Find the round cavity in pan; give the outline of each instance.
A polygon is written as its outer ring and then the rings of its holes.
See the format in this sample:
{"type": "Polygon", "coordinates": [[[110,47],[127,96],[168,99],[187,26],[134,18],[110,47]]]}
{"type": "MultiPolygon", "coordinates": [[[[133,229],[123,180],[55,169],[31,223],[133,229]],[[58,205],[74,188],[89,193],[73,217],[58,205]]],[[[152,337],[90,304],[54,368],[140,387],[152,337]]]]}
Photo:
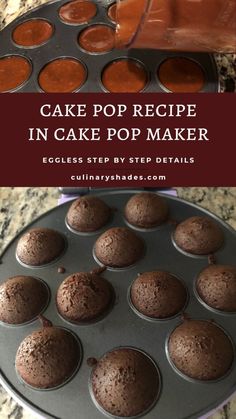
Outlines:
{"type": "Polygon", "coordinates": [[[224,378],[231,371],[234,360],[234,347],[231,339],[225,331],[218,325],[212,321],[191,319],[187,319],[175,328],[167,338],[165,347],[168,360],[175,371],[183,377],[191,381],[195,381],[214,382],[224,378]]]}
{"type": "Polygon", "coordinates": [[[128,292],[128,298],[129,304],[135,313],[146,320],[157,321],[161,321],[173,318],[183,312],[188,302],[188,292],[186,287],[182,280],[181,280],[171,273],[164,271],[153,271],[149,272],[145,272],[139,275],[132,283],[128,292]]]}
{"type": "Polygon", "coordinates": [[[170,92],[179,93],[190,93],[199,92],[203,89],[205,82],[205,75],[203,70],[200,64],[193,60],[188,58],[182,57],[172,57],[163,61],[160,65],[158,69],[157,74],[159,80],[164,88],[170,92]]]}
{"type": "Polygon", "coordinates": [[[96,15],[97,11],[97,6],[92,2],[90,1],[77,0],[66,3],[59,10],[59,16],[63,22],[76,25],[77,24],[82,24],[87,23],[96,15]]]}
{"type": "Polygon", "coordinates": [[[22,275],[19,275],[14,277],[9,278],[0,285],[0,322],[12,326],[17,326],[29,323],[36,319],[36,317],[44,311],[48,305],[50,298],[50,291],[48,285],[40,279],[35,277],[22,275]]]}
{"type": "Polygon", "coordinates": [[[116,23],[116,19],[117,5],[118,4],[114,3],[110,5],[107,11],[107,14],[109,18],[112,22],[116,23]]]}
{"type": "Polygon", "coordinates": [[[152,409],[158,400],[161,388],[161,377],[157,366],[148,354],[138,349],[131,347],[118,347],[104,354],[93,368],[89,384],[90,395],[96,407],[104,414],[113,417],[129,417],[134,418],[142,416],[152,409]]]}
{"type": "Polygon", "coordinates": [[[99,24],[95,24],[97,25],[92,25],[86,28],[80,33],[78,38],[78,42],[81,48],[86,51],[92,53],[103,53],[111,51],[114,47],[115,39],[115,30],[107,25],[99,24]]]}
{"type": "Polygon", "coordinates": [[[5,92],[9,92],[14,90],[20,87],[27,82],[32,72],[32,66],[29,60],[19,55],[8,55],[6,56],[0,57],[0,91],[1,93],[5,92]]]}
{"type": "Polygon", "coordinates": [[[48,21],[44,19],[31,19],[19,24],[14,30],[12,34],[12,38],[14,42],[17,46],[26,47],[31,47],[29,48],[37,47],[45,43],[52,37],[54,29],[52,24],[48,21]]]}
{"type": "Polygon", "coordinates": [[[45,65],[40,72],[38,79],[39,85],[41,89],[45,92],[50,93],[68,93],[77,91],[85,83],[87,76],[87,70],[84,64],[80,61],[74,58],[70,57],[60,57],[45,65]]]}
{"type": "Polygon", "coordinates": [[[109,63],[104,69],[102,73],[102,84],[106,90],[112,93],[136,93],[140,92],[144,90],[148,82],[148,74],[145,67],[140,61],[128,58],[121,58],[116,60],[109,63]]]}

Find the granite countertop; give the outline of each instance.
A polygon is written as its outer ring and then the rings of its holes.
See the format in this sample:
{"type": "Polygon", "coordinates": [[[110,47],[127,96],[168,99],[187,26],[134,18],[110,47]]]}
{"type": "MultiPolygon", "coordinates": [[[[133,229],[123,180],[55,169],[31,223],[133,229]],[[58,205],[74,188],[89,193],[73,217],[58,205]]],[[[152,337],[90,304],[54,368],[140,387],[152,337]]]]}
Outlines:
{"type": "MultiPolygon", "coordinates": [[[[57,188],[10,188],[2,187],[0,190],[0,253],[14,236],[25,226],[35,218],[57,205],[59,194],[57,188]]],[[[179,197],[186,199],[212,211],[236,229],[236,187],[232,188],[176,188],[179,197]]],[[[0,419],[36,419],[36,417],[15,403],[15,402],[0,385],[0,419]]],[[[236,419],[236,395],[232,400],[208,419],[236,419]]]]}
{"type": "MultiPolygon", "coordinates": [[[[29,10],[52,0],[0,0],[0,30],[2,29],[13,20],[22,14],[29,10]]],[[[236,91],[236,54],[215,54],[215,57],[220,77],[220,92],[231,92],[236,91]]]]}

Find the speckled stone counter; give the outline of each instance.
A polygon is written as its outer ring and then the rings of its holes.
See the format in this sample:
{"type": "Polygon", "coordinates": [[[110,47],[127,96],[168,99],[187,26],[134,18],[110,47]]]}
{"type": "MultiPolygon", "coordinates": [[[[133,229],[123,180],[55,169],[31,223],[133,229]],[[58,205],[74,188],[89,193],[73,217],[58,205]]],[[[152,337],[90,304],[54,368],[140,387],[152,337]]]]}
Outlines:
{"type": "MultiPolygon", "coordinates": [[[[57,205],[59,194],[57,188],[0,188],[0,253],[4,249],[9,242],[21,229],[38,216],[57,205]]],[[[236,187],[234,188],[177,188],[177,192],[179,197],[186,199],[212,211],[236,229],[236,187]]],[[[16,404],[14,400],[6,393],[4,389],[0,385],[0,419],[37,419],[34,415],[26,411],[16,404]]],[[[232,400],[208,419],[236,419],[236,395],[232,400]]],[[[78,418],[81,419],[94,419],[92,418],[78,418]]],[[[79,419],[70,417],[69,419],[79,419]]]]}
{"type": "MultiPolygon", "coordinates": [[[[49,1],[51,0],[0,0],[0,30],[17,17],[22,14],[29,10],[49,1]]],[[[217,63],[218,70],[220,77],[220,92],[226,92],[224,91],[231,92],[236,91],[236,54],[233,55],[231,54],[226,55],[222,54],[215,54],[215,58],[217,63]]]]}

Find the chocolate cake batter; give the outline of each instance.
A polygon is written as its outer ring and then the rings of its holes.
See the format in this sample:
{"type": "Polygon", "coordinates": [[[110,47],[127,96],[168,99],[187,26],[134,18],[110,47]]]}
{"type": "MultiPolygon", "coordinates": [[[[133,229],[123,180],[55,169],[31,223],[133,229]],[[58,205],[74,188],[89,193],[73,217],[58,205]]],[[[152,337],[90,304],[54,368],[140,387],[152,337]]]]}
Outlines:
{"type": "Polygon", "coordinates": [[[94,25],[87,28],[83,30],[79,37],[78,41],[81,47],[85,50],[89,52],[96,53],[101,53],[111,51],[114,47],[115,38],[115,33],[114,29],[106,25],[94,25]]]}
{"type": "Polygon", "coordinates": [[[0,92],[7,92],[17,88],[27,81],[31,74],[32,68],[28,60],[20,56],[7,56],[0,58],[0,92]]]}
{"type": "Polygon", "coordinates": [[[61,7],[59,11],[59,15],[62,20],[67,23],[74,24],[81,24],[89,22],[96,14],[97,13],[97,9],[96,5],[92,2],[90,1],[77,0],[67,3],[61,7]]]}
{"type": "Polygon", "coordinates": [[[75,59],[71,58],[59,58],[47,64],[41,71],[39,75],[39,84],[42,90],[49,93],[66,93],[73,92],[80,88],[84,83],[86,79],[87,74],[85,68],[81,62],[75,59]]]}
{"type": "Polygon", "coordinates": [[[13,33],[12,37],[15,43],[18,45],[26,47],[36,47],[40,45],[45,43],[49,39],[50,39],[53,33],[53,28],[51,24],[47,21],[43,19],[33,19],[22,23],[16,27],[13,33]]]}
{"type": "Polygon", "coordinates": [[[102,82],[104,86],[109,92],[114,93],[137,93],[143,90],[147,83],[148,79],[146,71],[142,64],[134,60],[130,59],[119,59],[108,64],[105,68],[102,74],[102,82]]]}
{"type": "Polygon", "coordinates": [[[191,60],[184,58],[177,57],[175,58],[170,58],[164,61],[160,66],[158,72],[158,77],[163,86],[172,92],[179,93],[194,93],[198,92],[202,90],[204,86],[205,78],[204,73],[200,66],[195,62],[191,60]]]}

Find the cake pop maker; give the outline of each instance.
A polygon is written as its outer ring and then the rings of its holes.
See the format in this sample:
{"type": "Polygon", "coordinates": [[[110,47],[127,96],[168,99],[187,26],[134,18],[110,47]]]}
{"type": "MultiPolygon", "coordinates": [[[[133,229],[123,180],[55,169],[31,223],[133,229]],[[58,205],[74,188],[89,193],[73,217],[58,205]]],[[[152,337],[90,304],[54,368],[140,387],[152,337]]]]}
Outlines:
{"type": "Polygon", "coordinates": [[[52,322],[54,326],[65,328],[77,336],[81,344],[83,354],[79,368],[70,380],[58,388],[46,390],[32,388],[20,379],[15,370],[15,358],[17,350],[23,339],[34,331],[40,329],[40,322],[35,318],[29,323],[19,326],[0,324],[0,333],[1,381],[4,386],[20,404],[31,409],[37,415],[43,418],[100,419],[105,418],[107,414],[95,401],[91,394],[91,375],[95,368],[91,366],[91,360],[98,360],[116,348],[129,348],[134,349],[147,356],[156,368],[159,379],[159,392],[149,409],[145,410],[141,416],[147,419],[163,418],[168,419],[193,419],[205,414],[228,398],[236,390],[236,366],[234,360],[228,372],[216,380],[206,381],[190,378],[179,372],[172,363],[167,350],[169,337],[175,328],[183,322],[183,312],[162,320],[145,318],[135,311],[130,300],[130,286],[140,273],[160,270],[169,272],[181,281],[187,290],[188,298],[183,309],[186,316],[191,319],[213,321],[226,334],[233,347],[236,339],[235,326],[235,313],[220,312],[209,307],[201,301],[196,293],[195,282],[196,276],[210,263],[207,256],[194,257],[181,252],[174,246],[172,237],[176,222],[180,222],[192,216],[208,216],[223,230],[224,244],[214,255],[217,264],[231,265],[235,264],[235,231],[216,216],[193,204],[171,196],[160,194],[169,206],[169,219],[159,227],[148,230],[129,228],[142,239],[145,247],[145,254],[131,266],[120,269],[108,268],[101,275],[114,287],[115,301],[107,314],[97,321],[84,324],[76,324],[64,319],[58,312],[55,300],[57,291],[63,280],[75,272],[88,272],[101,267],[94,258],[93,251],[96,240],[105,231],[114,227],[128,227],[124,216],[124,208],[129,198],[138,192],[137,190],[105,191],[95,193],[114,210],[108,223],[97,232],[78,234],[68,229],[65,220],[71,201],[59,206],[46,213],[31,223],[8,245],[1,258],[0,283],[4,282],[7,278],[18,275],[30,275],[43,280],[49,288],[51,297],[50,301],[42,314],[52,322]],[[28,267],[20,263],[16,257],[16,248],[19,238],[28,230],[39,227],[55,229],[64,236],[68,246],[58,259],[44,266],[28,267]]]}

